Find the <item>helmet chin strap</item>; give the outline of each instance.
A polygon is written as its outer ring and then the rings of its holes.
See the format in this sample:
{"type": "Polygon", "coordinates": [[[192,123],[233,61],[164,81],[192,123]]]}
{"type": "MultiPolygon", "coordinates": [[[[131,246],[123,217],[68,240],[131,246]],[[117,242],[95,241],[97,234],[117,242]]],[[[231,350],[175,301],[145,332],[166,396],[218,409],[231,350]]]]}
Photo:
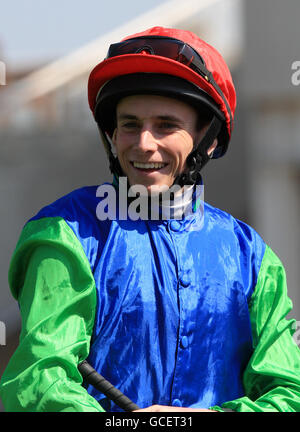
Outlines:
{"type": "Polygon", "coordinates": [[[106,152],[109,160],[109,167],[111,172],[117,179],[120,177],[125,176],[125,175],[122,170],[120,163],[118,159],[113,153],[112,151],[113,145],[111,137],[109,136],[107,132],[104,133],[98,123],[98,128],[100,135],[101,139],[102,139],[104,146],[106,152]]]}
{"type": "Polygon", "coordinates": [[[220,119],[214,116],[205,134],[198,145],[194,149],[188,156],[186,162],[187,167],[185,171],[177,176],[173,184],[177,184],[182,187],[185,185],[192,185],[197,183],[201,178],[200,172],[204,165],[209,161],[212,156],[208,156],[208,151],[211,146],[218,135],[220,131],[221,127],[221,123],[220,119]]]}

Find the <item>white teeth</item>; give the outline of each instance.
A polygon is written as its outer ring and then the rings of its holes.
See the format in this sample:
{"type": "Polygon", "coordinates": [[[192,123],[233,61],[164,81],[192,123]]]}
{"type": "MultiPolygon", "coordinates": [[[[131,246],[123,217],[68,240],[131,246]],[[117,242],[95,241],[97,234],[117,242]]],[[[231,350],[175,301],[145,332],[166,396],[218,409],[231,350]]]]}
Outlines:
{"type": "Polygon", "coordinates": [[[164,167],[165,165],[165,163],[143,163],[134,161],[133,164],[134,167],[144,169],[159,169],[164,167]]]}

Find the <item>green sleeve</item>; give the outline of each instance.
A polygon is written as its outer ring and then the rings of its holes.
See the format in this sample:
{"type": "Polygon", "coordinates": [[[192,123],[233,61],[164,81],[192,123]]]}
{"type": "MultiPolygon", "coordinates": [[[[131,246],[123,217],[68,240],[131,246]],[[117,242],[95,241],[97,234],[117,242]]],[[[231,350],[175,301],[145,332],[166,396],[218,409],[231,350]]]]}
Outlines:
{"type": "Polygon", "coordinates": [[[24,228],[11,261],[9,273],[9,281],[13,296],[18,300],[22,321],[19,345],[12,357],[2,377],[0,385],[0,395],[6,411],[13,412],[27,411],[34,412],[89,411],[104,411],[97,401],[89,395],[82,385],[82,378],[77,369],[77,364],[88,356],[95,315],[96,299],[95,283],[89,263],[80,243],[71,229],[62,218],[45,218],[29,222],[24,228]]]}
{"type": "Polygon", "coordinates": [[[220,411],[224,408],[242,412],[266,412],[270,411],[285,412],[300,412],[300,351],[293,338],[294,320],[287,320],[286,316],[293,306],[287,295],[286,278],[284,269],[280,261],[271,249],[267,246],[262,262],[256,286],[249,305],[249,309],[253,339],[253,354],[244,372],[243,379],[245,396],[233,401],[227,402],[220,407],[213,407],[220,411]]]}

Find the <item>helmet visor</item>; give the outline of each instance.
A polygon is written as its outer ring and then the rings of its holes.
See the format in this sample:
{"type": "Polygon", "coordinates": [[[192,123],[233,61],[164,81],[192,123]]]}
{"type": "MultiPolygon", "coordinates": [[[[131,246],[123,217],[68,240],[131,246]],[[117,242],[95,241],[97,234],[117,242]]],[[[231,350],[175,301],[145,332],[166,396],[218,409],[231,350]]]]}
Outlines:
{"type": "Polygon", "coordinates": [[[189,67],[208,80],[210,74],[208,70],[206,69],[204,61],[200,55],[189,45],[179,40],[162,36],[148,36],[146,37],[138,37],[126,40],[122,42],[110,45],[106,59],[122,55],[144,53],[155,55],[167,58],[177,61],[189,67]]]}

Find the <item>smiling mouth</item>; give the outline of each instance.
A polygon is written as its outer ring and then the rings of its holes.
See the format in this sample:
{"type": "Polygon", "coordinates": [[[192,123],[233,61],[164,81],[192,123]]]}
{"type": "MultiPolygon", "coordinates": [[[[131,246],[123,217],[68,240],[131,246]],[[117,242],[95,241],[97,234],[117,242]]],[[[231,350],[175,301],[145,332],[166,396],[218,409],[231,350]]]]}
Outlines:
{"type": "Polygon", "coordinates": [[[167,166],[168,165],[167,163],[159,162],[152,162],[144,163],[136,161],[132,161],[131,163],[135,169],[136,168],[142,170],[159,170],[167,166]]]}

